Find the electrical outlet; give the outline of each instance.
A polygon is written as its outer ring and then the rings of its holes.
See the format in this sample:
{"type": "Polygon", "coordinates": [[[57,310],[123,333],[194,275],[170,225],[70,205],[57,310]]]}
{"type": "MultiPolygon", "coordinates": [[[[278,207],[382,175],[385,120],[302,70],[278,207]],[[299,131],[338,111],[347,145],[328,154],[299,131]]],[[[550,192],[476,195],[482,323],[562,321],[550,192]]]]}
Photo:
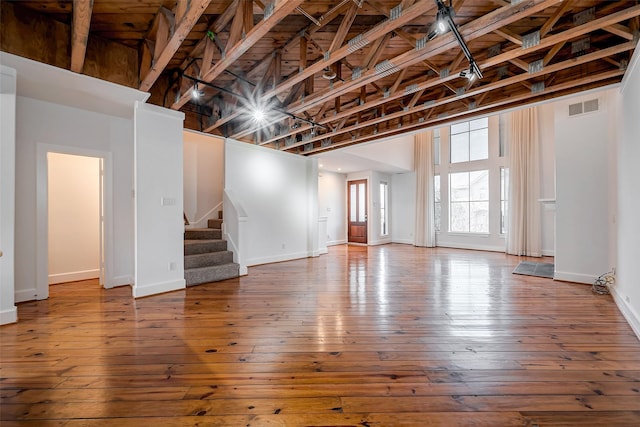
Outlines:
{"type": "Polygon", "coordinates": [[[174,262],[169,262],[168,265],[168,269],[169,271],[173,271],[176,270],[176,263],[174,262]]]}
{"type": "Polygon", "coordinates": [[[616,273],[616,269],[617,268],[613,267],[611,269],[612,274],[615,275],[616,273]]]}
{"type": "Polygon", "coordinates": [[[283,248],[281,249],[285,249],[286,247],[285,243],[282,243],[281,247],[283,248]]]}

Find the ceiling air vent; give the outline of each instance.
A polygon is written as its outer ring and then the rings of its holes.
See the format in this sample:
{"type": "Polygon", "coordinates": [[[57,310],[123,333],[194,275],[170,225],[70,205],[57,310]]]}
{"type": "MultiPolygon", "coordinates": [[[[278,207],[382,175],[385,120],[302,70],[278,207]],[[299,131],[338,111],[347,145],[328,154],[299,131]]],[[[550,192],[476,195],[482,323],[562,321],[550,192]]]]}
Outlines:
{"type": "Polygon", "coordinates": [[[594,100],[589,100],[582,103],[570,104],[569,107],[569,116],[574,116],[579,115],[585,113],[594,112],[599,110],[599,104],[598,99],[592,99],[594,100]]]}

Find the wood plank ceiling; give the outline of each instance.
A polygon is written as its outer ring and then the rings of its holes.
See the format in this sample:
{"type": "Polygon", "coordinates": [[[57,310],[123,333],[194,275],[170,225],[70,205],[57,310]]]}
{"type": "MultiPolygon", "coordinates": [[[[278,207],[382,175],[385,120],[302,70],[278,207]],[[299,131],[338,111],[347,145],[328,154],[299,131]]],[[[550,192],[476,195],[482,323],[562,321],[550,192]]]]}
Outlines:
{"type": "Polygon", "coordinates": [[[139,53],[139,89],[153,92],[152,100],[169,108],[184,110],[188,117],[187,127],[295,153],[307,155],[505,109],[620,82],[639,38],[640,4],[635,0],[452,0],[343,0],[280,0],[269,4],[259,0],[28,0],[7,0],[71,25],[72,33],[70,69],[81,71],[88,33],[135,48],[139,53]],[[451,7],[453,20],[468,50],[468,56],[450,28],[434,37],[439,9],[451,7]],[[469,55],[474,60],[484,77],[473,80],[460,76],[470,69],[469,55]],[[256,121],[251,112],[258,107],[264,111],[264,118],[256,121]],[[192,95],[197,83],[198,97],[192,95]]]}

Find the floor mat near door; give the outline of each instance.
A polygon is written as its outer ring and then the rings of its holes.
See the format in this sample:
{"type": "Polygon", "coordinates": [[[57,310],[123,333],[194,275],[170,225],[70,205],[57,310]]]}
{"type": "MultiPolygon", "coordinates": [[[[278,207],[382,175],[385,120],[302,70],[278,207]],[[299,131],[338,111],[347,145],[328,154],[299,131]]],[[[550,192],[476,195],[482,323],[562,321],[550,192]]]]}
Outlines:
{"type": "Polygon", "coordinates": [[[554,264],[550,263],[543,263],[523,261],[519,263],[513,271],[513,274],[516,274],[533,276],[549,278],[554,278],[554,264]]]}

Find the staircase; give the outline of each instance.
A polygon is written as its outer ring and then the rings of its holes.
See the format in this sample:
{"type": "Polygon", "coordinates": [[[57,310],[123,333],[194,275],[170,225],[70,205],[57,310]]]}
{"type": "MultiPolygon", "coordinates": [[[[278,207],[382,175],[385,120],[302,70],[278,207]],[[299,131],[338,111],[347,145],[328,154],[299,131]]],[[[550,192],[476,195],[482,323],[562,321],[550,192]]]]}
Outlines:
{"type": "Polygon", "coordinates": [[[223,240],[221,231],[222,219],[208,219],[208,228],[192,229],[185,230],[184,237],[184,264],[186,285],[190,286],[199,284],[219,281],[231,278],[239,277],[239,265],[233,262],[233,253],[227,250],[227,242],[223,240]]]}

